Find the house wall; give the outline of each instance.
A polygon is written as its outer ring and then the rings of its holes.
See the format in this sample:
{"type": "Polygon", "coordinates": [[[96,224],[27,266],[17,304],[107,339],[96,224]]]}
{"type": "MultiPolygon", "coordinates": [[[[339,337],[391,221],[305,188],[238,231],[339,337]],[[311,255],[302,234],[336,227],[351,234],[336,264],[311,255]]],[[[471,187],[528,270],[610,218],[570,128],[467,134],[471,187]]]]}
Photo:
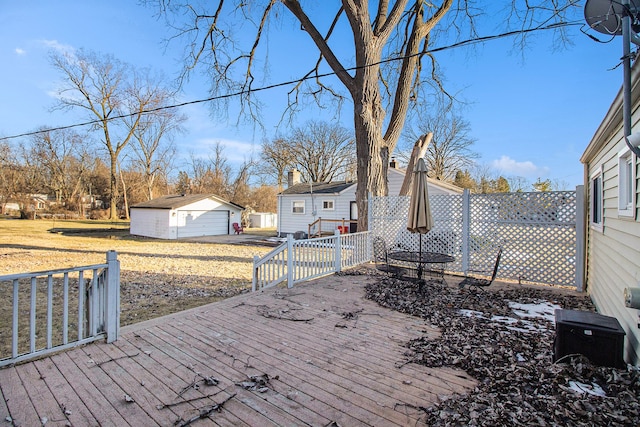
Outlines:
{"type": "MultiPolygon", "coordinates": [[[[344,219],[349,220],[350,216],[350,202],[355,200],[355,185],[338,194],[334,193],[330,194],[318,193],[314,194],[278,195],[278,202],[278,231],[279,235],[283,236],[287,234],[292,234],[298,231],[308,232],[309,225],[319,218],[325,219],[338,220],[344,219]],[[293,201],[305,201],[305,214],[292,213],[292,205],[293,201]],[[331,199],[334,203],[334,210],[327,210],[323,209],[323,201],[331,199]]],[[[328,229],[323,225],[323,231],[328,229]]]]}
{"type": "MultiPolygon", "coordinates": [[[[309,194],[283,195],[278,195],[278,216],[280,220],[278,224],[278,234],[282,236],[300,231],[308,232],[308,226],[320,217],[324,219],[350,220],[350,202],[355,202],[356,183],[339,194],[313,194],[313,203],[309,194]],[[292,200],[304,200],[306,208],[305,214],[292,214],[292,200]],[[326,199],[333,199],[335,209],[331,211],[322,210],[322,201],[326,199]],[[314,211],[310,206],[315,206],[316,215],[312,215],[314,211]]],[[[389,168],[388,173],[388,194],[398,196],[405,176],[404,170],[389,168]]],[[[429,190],[429,195],[442,195],[461,194],[462,190],[449,189],[444,183],[442,186],[431,184],[429,190]]],[[[322,231],[326,231],[324,225],[322,231]]]]}
{"type": "MultiPolygon", "coordinates": [[[[587,206],[591,206],[591,176],[599,170],[603,170],[603,216],[602,227],[592,226],[591,221],[591,209],[588,209],[588,217],[586,221],[587,233],[586,289],[596,306],[599,313],[617,318],[626,333],[625,346],[625,360],[629,363],[638,364],[640,353],[640,331],[638,327],[640,310],[627,308],[624,303],[624,289],[628,287],[640,287],[640,236],[638,180],[639,172],[638,159],[634,157],[635,178],[635,211],[632,217],[619,215],[619,178],[618,153],[626,147],[623,137],[623,126],[621,118],[622,94],[619,93],[594,136],[581,160],[585,165],[585,183],[587,206]]],[[[638,70],[634,70],[633,111],[632,132],[640,131],[638,107],[639,88],[638,83],[638,70]]]]}
{"type": "Polygon", "coordinates": [[[640,223],[634,218],[618,216],[618,151],[624,147],[620,132],[620,137],[610,142],[590,164],[589,172],[593,172],[602,166],[603,174],[603,224],[602,229],[592,226],[589,221],[587,256],[587,290],[600,313],[618,318],[627,335],[625,351],[627,361],[636,364],[640,353],[640,334],[637,326],[639,322],[639,310],[627,308],[624,304],[623,295],[625,287],[640,287],[640,223]]]}
{"type": "Polygon", "coordinates": [[[173,237],[171,237],[170,216],[171,209],[159,209],[137,208],[130,208],[130,234],[135,235],[163,239],[175,239],[175,227],[173,230],[173,237]]]}

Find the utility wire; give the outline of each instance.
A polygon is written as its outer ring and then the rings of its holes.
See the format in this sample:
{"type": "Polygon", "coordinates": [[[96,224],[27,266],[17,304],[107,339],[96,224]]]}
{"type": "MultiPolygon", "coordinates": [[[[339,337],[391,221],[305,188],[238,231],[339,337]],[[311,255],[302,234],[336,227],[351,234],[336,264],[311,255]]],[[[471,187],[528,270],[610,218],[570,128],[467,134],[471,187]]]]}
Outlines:
{"type": "MultiPolygon", "coordinates": [[[[348,68],[343,70],[348,72],[410,58],[417,56],[421,56],[427,53],[432,54],[445,51],[452,49],[518,35],[539,31],[549,30],[572,26],[585,25],[579,21],[561,22],[541,27],[541,26],[529,29],[511,31],[499,34],[474,38],[465,40],[448,45],[431,49],[426,52],[422,51],[415,54],[385,59],[375,63],[348,68]]],[[[181,103],[164,106],[133,113],[123,114],[107,118],[106,120],[110,121],[134,116],[138,114],[150,114],[159,111],[230,98],[246,94],[264,91],[295,84],[305,80],[318,79],[335,75],[337,72],[326,72],[328,73],[317,74],[294,80],[287,81],[248,90],[242,90],[237,92],[215,96],[203,99],[188,101],[181,103]]],[[[0,141],[13,139],[35,135],[43,133],[93,125],[103,122],[103,120],[97,119],[90,121],[38,130],[5,137],[0,137],[0,141]]]]}

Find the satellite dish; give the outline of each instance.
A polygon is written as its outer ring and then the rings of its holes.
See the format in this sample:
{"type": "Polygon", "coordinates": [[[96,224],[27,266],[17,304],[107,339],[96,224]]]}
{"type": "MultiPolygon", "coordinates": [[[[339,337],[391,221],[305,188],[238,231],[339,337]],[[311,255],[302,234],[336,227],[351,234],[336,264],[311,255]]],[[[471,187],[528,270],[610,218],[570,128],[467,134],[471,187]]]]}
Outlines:
{"type": "Polygon", "coordinates": [[[621,23],[624,10],[623,6],[617,2],[614,3],[612,0],[587,0],[585,4],[584,13],[587,24],[593,29],[601,33],[612,35],[622,35],[622,27],[621,23]]]}
{"type": "Polygon", "coordinates": [[[591,28],[601,33],[609,35],[622,35],[622,17],[626,14],[631,17],[633,31],[637,33],[640,29],[635,25],[636,18],[639,11],[637,7],[631,4],[627,7],[619,1],[613,0],[587,0],[584,9],[585,20],[591,28]]]}

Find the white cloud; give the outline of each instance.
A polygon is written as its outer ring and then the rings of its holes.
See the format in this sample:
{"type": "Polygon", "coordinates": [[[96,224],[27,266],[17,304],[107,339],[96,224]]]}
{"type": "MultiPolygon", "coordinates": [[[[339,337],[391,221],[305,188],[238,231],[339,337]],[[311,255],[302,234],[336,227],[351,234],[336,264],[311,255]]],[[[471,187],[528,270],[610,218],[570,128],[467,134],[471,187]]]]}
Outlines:
{"type": "Polygon", "coordinates": [[[513,159],[508,156],[504,155],[499,159],[491,161],[491,167],[506,175],[513,175],[534,178],[547,175],[549,171],[548,168],[536,166],[532,161],[524,161],[520,162],[513,159]]]}
{"type": "Polygon", "coordinates": [[[27,52],[24,49],[20,48],[16,48],[15,51],[16,54],[20,56],[25,55],[26,55],[27,52]]]}
{"type": "Polygon", "coordinates": [[[63,54],[68,54],[73,55],[76,49],[73,46],[60,43],[56,40],[40,40],[40,43],[47,48],[51,49],[63,54]]]}

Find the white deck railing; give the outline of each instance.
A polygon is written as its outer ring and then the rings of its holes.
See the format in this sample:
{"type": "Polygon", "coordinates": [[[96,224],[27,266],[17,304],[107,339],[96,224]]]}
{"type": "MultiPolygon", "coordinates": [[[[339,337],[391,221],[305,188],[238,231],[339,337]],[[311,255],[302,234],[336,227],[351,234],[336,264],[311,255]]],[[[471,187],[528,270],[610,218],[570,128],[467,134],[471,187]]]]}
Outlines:
{"type": "Polygon", "coordinates": [[[291,234],[287,236],[287,241],[262,257],[254,256],[252,290],[254,291],[274,286],[286,280],[289,289],[295,284],[306,280],[340,271],[345,268],[354,266],[371,261],[371,254],[370,231],[350,234],[336,234],[332,236],[309,239],[295,240],[291,234]]]}
{"type": "MultiPolygon", "coordinates": [[[[106,263],[72,268],[0,276],[0,287],[3,295],[12,295],[10,342],[0,343],[0,367],[62,350],[104,338],[109,342],[115,341],[119,335],[120,297],[120,276],[119,263],[115,250],[106,253],[106,263]]],[[[8,324],[0,325],[2,335],[9,334],[8,324]]]]}

